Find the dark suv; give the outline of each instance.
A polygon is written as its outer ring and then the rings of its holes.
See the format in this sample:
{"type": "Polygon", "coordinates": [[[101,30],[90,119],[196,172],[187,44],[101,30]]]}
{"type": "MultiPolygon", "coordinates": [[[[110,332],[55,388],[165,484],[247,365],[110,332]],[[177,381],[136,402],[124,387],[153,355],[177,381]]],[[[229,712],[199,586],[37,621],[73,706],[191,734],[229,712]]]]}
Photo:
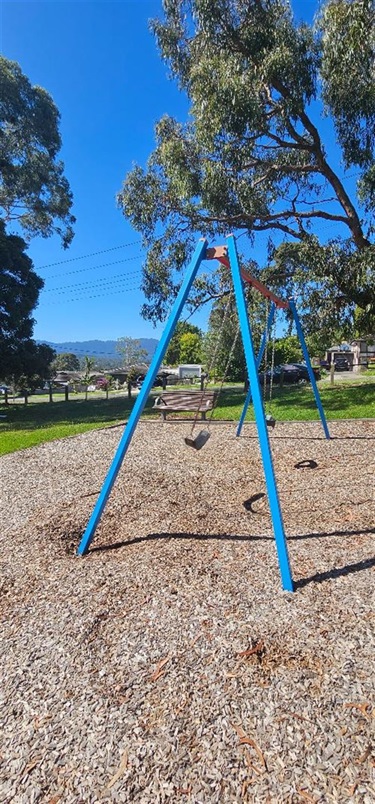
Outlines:
{"type": "Polygon", "coordinates": [[[334,363],[335,371],[350,371],[350,363],[348,359],[346,358],[335,358],[334,363]]]}
{"type": "MultiPolygon", "coordinates": [[[[299,373],[299,378],[302,379],[309,381],[309,375],[307,366],[303,363],[294,363],[293,365],[296,367],[299,373]]],[[[318,380],[321,378],[321,374],[318,368],[314,367],[312,367],[312,369],[315,379],[318,380]]]]}
{"type": "MultiPolygon", "coordinates": [[[[152,388],[153,387],[163,387],[163,378],[161,375],[157,375],[154,380],[152,388]]],[[[136,387],[141,388],[145,378],[145,375],[139,375],[136,381],[136,387]]]]}

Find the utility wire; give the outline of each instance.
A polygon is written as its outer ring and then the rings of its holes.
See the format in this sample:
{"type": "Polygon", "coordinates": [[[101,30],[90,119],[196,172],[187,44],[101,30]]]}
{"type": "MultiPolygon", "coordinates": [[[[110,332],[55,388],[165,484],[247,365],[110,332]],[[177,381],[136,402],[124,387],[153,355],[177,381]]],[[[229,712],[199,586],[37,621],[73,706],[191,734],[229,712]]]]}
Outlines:
{"type": "MultiPolygon", "coordinates": [[[[108,281],[104,287],[98,287],[92,286],[94,290],[102,290],[107,291],[107,285],[112,286],[116,286],[116,285],[125,290],[129,288],[128,287],[127,280],[121,279],[117,281],[108,281]]],[[[80,289],[76,291],[80,294],[80,298],[87,298],[85,289],[80,289]]],[[[67,291],[69,293],[74,292],[74,288],[67,291]]],[[[61,291],[56,295],[61,298],[61,291]]],[[[135,286],[139,289],[139,285],[135,286]]]]}
{"type": "Polygon", "coordinates": [[[141,276],[141,271],[137,270],[139,271],[127,272],[113,275],[113,276],[106,278],[99,279],[94,282],[90,282],[76,283],[69,285],[61,286],[54,288],[47,288],[43,290],[44,293],[49,292],[58,292],[60,291],[65,292],[69,291],[73,288],[80,288],[88,285],[91,287],[105,283],[110,283],[117,280],[117,278],[126,277],[137,275],[141,276]]]}
{"type": "Polygon", "coordinates": [[[70,258],[56,262],[40,266],[35,270],[39,270],[79,260],[105,253],[138,244],[142,241],[138,239],[138,240],[128,243],[91,253],[79,256],[79,257],[70,258]]]}
{"type": "MultiPolygon", "coordinates": [[[[89,299],[98,298],[103,298],[110,295],[118,295],[121,289],[117,289],[116,291],[112,291],[109,293],[102,293],[94,295],[86,296],[87,295],[82,295],[78,297],[67,299],[62,299],[59,301],[53,301],[49,302],[49,305],[53,305],[64,304],[77,301],[82,301],[84,302],[89,299]]],[[[139,291],[139,286],[135,286],[133,287],[126,287],[122,289],[124,293],[134,291],[139,291]]]]}
{"type": "Polygon", "coordinates": [[[49,276],[48,280],[60,277],[93,270],[127,262],[142,259],[143,255],[137,255],[132,257],[114,261],[109,263],[106,263],[81,269],[77,269],[70,271],[62,272],[49,276]]]}
{"type": "MultiPolygon", "coordinates": [[[[73,349],[72,353],[75,354],[89,355],[90,353],[95,357],[99,356],[103,356],[112,358],[116,359],[118,353],[118,360],[121,361],[121,352],[117,353],[116,351],[110,352],[106,352],[98,351],[94,348],[96,354],[93,354],[93,350],[87,349],[78,349],[74,347],[74,341],[66,341],[66,342],[55,344],[55,347],[59,347],[62,351],[58,352],[55,348],[57,355],[62,354],[66,354],[68,350],[73,349]],[[65,343],[67,345],[65,348],[65,343]]],[[[117,342],[116,339],[112,339],[114,343],[117,342]]],[[[154,340],[158,341],[158,338],[154,338],[154,340]]],[[[134,340],[143,340],[142,338],[134,340]]]]}

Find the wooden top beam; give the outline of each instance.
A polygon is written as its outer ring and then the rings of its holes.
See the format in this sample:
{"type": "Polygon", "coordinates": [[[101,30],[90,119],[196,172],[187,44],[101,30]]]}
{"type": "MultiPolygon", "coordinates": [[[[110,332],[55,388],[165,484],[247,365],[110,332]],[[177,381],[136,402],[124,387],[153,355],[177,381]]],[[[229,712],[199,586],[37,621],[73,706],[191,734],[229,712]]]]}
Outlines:
{"type": "MultiPolygon", "coordinates": [[[[245,269],[241,267],[241,275],[244,281],[249,284],[261,293],[265,297],[271,299],[278,308],[285,309],[289,309],[289,302],[280,298],[271,291],[261,282],[253,276],[245,269]]],[[[222,264],[229,269],[230,265],[227,253],[227,246],[219,246],[217,247],[212,247],[207,249],[206,254],[206,259],[217,259],[222,264]]]]}

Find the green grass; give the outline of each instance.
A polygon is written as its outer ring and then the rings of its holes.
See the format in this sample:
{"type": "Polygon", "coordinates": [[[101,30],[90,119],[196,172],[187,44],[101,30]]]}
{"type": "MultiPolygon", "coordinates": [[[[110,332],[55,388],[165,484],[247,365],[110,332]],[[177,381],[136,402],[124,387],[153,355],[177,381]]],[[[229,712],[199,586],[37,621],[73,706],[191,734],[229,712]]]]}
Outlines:
{"type": "MultiPolygon", "coordinates": [[[[375,418],[375,382],[355,384],[352,380],[352,383],[331,386],[320,383],[319,392],[327,419],[375,418]]],[[[272,402],[266,400],[265,405],[266,412],[272,412],[276,419],[284,421],[295,420],[299,421],[310,420],[318,420],[319,417],[311,387],[307,385],[285,387],[281,390],[274,387],[272,402]]],[[[214,415],[214,419],[239,419],[242,411],[244,395],[237,390],[226,392],[214,415]]],[[[251,405],[245,420],[253,420],[253,409],[251,405]]]]}
{"type": "MultiPolygon", "coordinates": [[[[56,439],[124,421],[128,418],[134,399],[129,401],[124,395],[107,399],[102,398],[74,399],[68,402],[55,400],[52,404],[46,401],[30,401],[28,405],[14,404],[7,407],[0,405],[0,413],[8,415],[6,420],[0,420],[0,455],[40,444],[56,439]]],[[[320,384],[320,392],[327,419],[354,418],[375,418],[375,381],[352,383],[337,383],[333,387],[324,382],[320,384]]],[[[282,389],[274,388],[272,404],[266,403],[266,412],[270,412],[279,420],[319,420],[311,387],[307,386],[293,386],[282,389]]],[[[241,386],[224,389],[214,414],[214,420],[223,419],[237,421],[241,414],[245,397],[241,386]]],[[[149,399],[141,417],[156,416],[152,407],[157,391],[149,399]]],[[[246,420],[253,419],[253,410],[251,405],[246,420]]],[[[175,416],[184,417],[182,412],[175,416]]]]}
{"type": "MultiPolygon", "coordinates": [[[[127,419],[134,400],[129,400],[124,396],[106,399],[100,398],[86,400],[76,399],[68,402],[60,401],[51,403],[41,401],[39,396],[35,402],[31,401],[26,405],[20,403],[8,406],[0,405],[0,413],[8,415],[6,420],[0,420],[0,455],[36,445],[59,438],[77,434],[108,425],[118,423],[127,419]]],[[[148,415],[153,402],[150,398],[143,415],[148,415]]]]}

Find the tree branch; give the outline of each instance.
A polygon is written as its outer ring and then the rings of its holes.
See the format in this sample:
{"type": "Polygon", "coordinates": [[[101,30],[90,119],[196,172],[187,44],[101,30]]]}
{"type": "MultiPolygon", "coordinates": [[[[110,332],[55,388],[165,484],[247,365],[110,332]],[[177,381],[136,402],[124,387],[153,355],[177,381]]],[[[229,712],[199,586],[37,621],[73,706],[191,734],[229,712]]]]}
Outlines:
{"type": "MultiPolygon", "coordinates": [[[[317,161],[317,165],[324,176],[334,189],[338,201],[347,215],[343,221],[351,231],[354,241],[358,248],[362,249],[370,245],[370,241],[365,237],[358,214],[341,181],[326,160],[318,131],[303,108],[300,108],[299,115],[301,122],[312,138],[313,146],[309,146],[314,153],[317,161]]],[[[287,88],[280,82],[275,79],[274,86],[286,100],[291,100],[291,94],[287,88]]]]}

